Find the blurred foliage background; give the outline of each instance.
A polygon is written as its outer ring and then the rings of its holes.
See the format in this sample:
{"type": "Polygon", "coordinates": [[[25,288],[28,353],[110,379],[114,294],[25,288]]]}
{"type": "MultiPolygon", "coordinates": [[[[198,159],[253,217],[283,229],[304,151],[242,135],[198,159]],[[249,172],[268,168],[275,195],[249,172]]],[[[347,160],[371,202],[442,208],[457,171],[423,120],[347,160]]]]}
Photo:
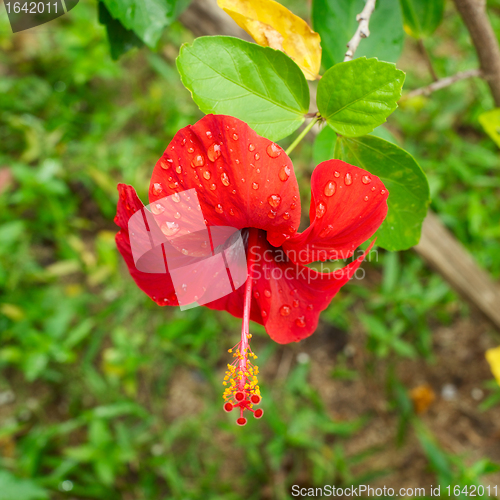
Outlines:
{"type": "MultiPolygon", "coordinates": [[[[288,499],[292,484],[306,486],[366,484],[399,488],[478,484],[500,486],[500,392],[483,357],[486,349],[499,344],[499,335],[412,252],[392,253],[381,251],[364,266],[367,276],[346,286],[323,315],[319,330],[305,342],[287,346],[274,345],[262,328],[252,325],[261,373],[265,417],[240,429],[222,410],[222,380],[229,348],[238,341],[240,322],[228,315],[200,308],[182,312],[156,306],[134,285],[114,245],[117,182],[133,184],[144,201],[153,165],[177,130],[202,118],[172,64],[181,44],[194,38],[179,22],[166,29],[157,52],[134,49],[116,62],[111,59],[104,29],[98,22],[95,2],[87,1],[51,24],[13,35],[3,10],[0,21],[0,500],[77,499],[288,499]]],[[[384,130],[416,157],[429,177],[434,210],[492,277],[500,278],[500,162],[496,146],[483,132],[476,117],[494,106],[484,82],[469,79],[432,95],[403,102],[384,130]]],[[[450,3],[443,24],[426,44],[438,74],[444,76],[477,66],[466,30],[450,3]]],[[[407,72],[406,90],[430,83],[425,60],[414,41],[408,39],[399,67],[407,72]]],[[[304,142],[293,152],[305,209],[308,205],[308,178],[312,169],[312,144],[304,142]]],[[[495,28],[500,28],[500,5],[490,5],[495,28]]]]}

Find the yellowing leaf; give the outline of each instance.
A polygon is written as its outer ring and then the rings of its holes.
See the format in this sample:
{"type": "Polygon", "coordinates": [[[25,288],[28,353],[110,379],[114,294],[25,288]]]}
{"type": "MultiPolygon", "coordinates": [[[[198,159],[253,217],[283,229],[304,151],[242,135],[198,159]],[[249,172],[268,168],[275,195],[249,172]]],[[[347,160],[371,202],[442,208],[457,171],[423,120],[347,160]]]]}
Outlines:
{"type": "Polygon", "coordinates": [[[485,131],[496,144],[500,147],[500,108],[495,108],[495,109],[482,113],[478,118],[480,123],[485,131]]]}
{"type": "Polygon", "coordinates": [[[259,45],[266,46],[283,51],[294,60],[304,73],[305,77],[310,80],[318,79],[321,61],[321,55],[320,36],[310,28],[305,21],[274,0],[218,0],[218,5],[233,18],[238,25],[252,36],[259,45]]]}
{"type": "Polygon", "coordinates": [[[491,370],[493,374],[499,385],[500,385],[500,346],[498,347],[487,350],[485,355],[488,362],[491,370]]]}

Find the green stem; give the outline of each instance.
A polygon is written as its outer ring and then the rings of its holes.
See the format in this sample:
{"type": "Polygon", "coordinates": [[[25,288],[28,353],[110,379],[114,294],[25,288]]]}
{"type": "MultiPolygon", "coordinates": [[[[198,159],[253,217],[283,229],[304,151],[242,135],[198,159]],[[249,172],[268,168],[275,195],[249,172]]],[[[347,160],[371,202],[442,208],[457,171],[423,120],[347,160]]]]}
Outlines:
{"type": "Polygon", "coordinates": [[[286,154],[289,155],[302,140],[312,128],[316,122],[317,123],[320,119],[320,117],[318,113],[311,121],[303,130],[288,148],[286,151],[286,154]]]}

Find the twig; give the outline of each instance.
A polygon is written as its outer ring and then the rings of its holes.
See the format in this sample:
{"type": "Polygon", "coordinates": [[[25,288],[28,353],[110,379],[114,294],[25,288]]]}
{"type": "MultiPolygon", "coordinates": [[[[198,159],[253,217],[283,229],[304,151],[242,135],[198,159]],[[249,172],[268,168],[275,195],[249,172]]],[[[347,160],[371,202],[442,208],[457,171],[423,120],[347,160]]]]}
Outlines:
{"type": "Polygon", "coordinates": [[[433,65],[431,58],[428,52],[422,39],[423,38],[419,38],[418,43],[420,50],[422,54],[426,60],[427,65],[432,77],[432,78],[435,82],[439,80],[439,77],[438,77],[433,65]]]}
{"type": "Polygon", "coordinates": [[[454,0],[455,5],[461,16],[469,32],[479,58],[482,75],[489,86],[496,105],[500,107],[500,48],[486,11],[486,2],[483,0],[454,0]]]}
{"type": "Polygon", "coordinates": [[[356,20],[359,22],[358,27],[354,35],[347,45],[348,51],[345,53],[344,62],[352,60],[355,53],[362,38],[367,38],[370,34],[369,28],[369,24],[370,18],[375,8],[376,0],[366,0],[366,4],[361,13],[357,15],[356,20]]]}
{"type": "Polygon", "coordinates": [[[427,96],[431,93],[449,86],[456,82],[466,79],[474,77],[481,77],[483,72],[479,69],[472,69],[466,71],[460,72],[452,76],[447,77],[439,79],[431,84],[411,91],[407,93],[402,96],[401,100],[406,100],[418,96],[423,95],[427,96]]]}

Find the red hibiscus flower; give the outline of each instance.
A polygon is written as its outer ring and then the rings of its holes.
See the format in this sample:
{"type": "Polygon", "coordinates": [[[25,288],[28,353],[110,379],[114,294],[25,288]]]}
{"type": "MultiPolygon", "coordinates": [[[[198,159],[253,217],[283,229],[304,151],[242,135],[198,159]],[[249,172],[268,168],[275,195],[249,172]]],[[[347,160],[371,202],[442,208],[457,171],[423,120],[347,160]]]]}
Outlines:
{"type": "MultiPolygon", "coordinates": [[[[152,207],[160,199],[195,187],[206,226],[230,226],[240,230],[245,242],[248,270],[246,282],[231,293],[206,305],[212,309],[223,310],[243,319],[241,342],[230,350],[235,358],[226,375],[225,411],[239,410],[238,424],[245,425],[244,410],[249,410],[259,419],[263,410],[252,408],[261,401],[257,378],[258,369],[250,361],[256,358],[249,346],[249,319],[263,325],[272,339],[283,344],[309,337],[316,328],[320,312],[325,309],[338,291],[354,274],[363,259],[362,255],[342,269],[329,273],[321,273],[306,266],[311,262],[350,258],[358,246],[372,236],[386,216],[388,192],[379,178],[359,168],[338,160],[326,161],[317,166],[311,177],[310,226],[302,233],[298,232],[301,217],[300,194],[291,160],[279,146],[257,134],[242,121],[228,116],[207,115],[194,125],[183,128],[175,136],[155,166],[150,183],[149,198],[152,207]]],[[[130,217],[144,206],[131,186],[120,184],[118,188],[120,194],[115,221],[120,228],[116,238],[117,246],[138,286],[159,305],[179,306],[171,276],[167,273],[144,273],[137,269],[132,254],[128,224],[130,217]]],[[[167,235],[169,225],[159,228],[167,235]]]]}

